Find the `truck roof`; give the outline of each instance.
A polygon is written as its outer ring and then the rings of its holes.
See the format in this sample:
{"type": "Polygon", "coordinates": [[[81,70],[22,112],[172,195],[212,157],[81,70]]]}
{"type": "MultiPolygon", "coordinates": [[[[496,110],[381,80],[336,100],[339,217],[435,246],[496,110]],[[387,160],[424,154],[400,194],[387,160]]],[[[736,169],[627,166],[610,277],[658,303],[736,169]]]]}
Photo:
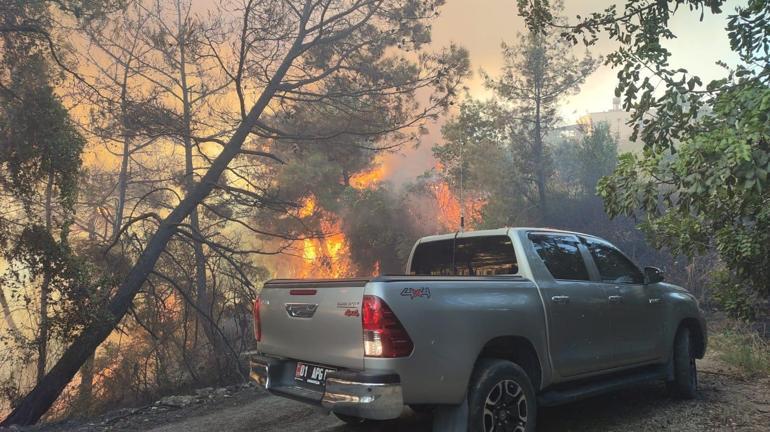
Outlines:
{"type": "Polygon", "coordinates": [[[470,231],[454,232],[443,234],[422,237],[418,242],[419,243],[450,239],[455,237],[460,238],[484,236],[507,235],[511,232],[516,231],[528,231],[549,232],[571,234],[589,237],[597,237],[592,235],[578,232],[562,230],[552,228],[538,227],[504,227],[502,228],[470,231]]]}

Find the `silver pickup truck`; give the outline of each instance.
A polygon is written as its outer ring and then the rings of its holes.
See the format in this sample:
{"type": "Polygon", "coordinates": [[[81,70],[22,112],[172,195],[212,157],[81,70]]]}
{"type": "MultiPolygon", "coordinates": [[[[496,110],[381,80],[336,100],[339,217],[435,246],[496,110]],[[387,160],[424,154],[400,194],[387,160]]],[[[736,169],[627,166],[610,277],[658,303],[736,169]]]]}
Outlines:
{"type": "Polygon", "coordinates": [[[349,423],[398,418],[406,405],[417,411],[433,412],[433,430],[506,431],[534,431],[537,406],[553,406],[648,380],[665,380],[676,395],[692,399],[698,386],[695,359],[704,357],[707,341],[706,323],[693,296],[680,287],[664,283],[661,271],[651,266],[642,270],[610,243],[591,235],[540,228],[505,228],[420,238],[412,250],[405,275],[358,279],[318,280],[273,280],[266,283],[254,307],[256,350],[250,358],[251,377],[274,394],[317,405],[349,423]]]}

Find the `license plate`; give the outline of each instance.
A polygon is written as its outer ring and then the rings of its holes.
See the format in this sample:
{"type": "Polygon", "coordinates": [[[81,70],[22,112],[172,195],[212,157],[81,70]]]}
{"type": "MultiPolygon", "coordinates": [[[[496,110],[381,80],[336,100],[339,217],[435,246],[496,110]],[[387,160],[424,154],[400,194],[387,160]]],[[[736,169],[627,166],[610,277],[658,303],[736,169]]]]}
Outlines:
{"type": "Polygon", "coordinates": [[[306,383],[317,385],[324,385],[327,374],[336,370],[334,369],[326,368],[321,366],[299,362],[297,362],[295,373],[295,380],[306,383]]]}

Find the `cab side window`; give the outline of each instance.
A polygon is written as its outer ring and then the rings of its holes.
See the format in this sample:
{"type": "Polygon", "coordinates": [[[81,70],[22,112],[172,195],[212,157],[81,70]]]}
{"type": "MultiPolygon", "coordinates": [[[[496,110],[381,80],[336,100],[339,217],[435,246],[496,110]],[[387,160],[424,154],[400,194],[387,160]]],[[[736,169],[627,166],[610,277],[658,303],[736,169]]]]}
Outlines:
{"type": "Polygon", "coordinates": [[[610,283],[640,284],[644,283],[644,277],[640,270],[627,258],[618,250],[608,243],[594,239],[584,239],[587,246],[596,264],[603,282],[610,283]]]}
{"type": "Polygon", "coordinates": [[[579,240],[574,236],[570,235],[531,233],[529,238],[533,245],[535,250],[549,271],[555,279],[570,280],[590,280],[585,263],[579,249],[579,240]]]}
{"type": "Polygon", "coordinates": [[[478,237],[457,238],[455,249],[455,274],[463,276],[486,276],[516,274],[518,270],[517,260],[511,239],[507,236],[482,236],[478,237]]]}

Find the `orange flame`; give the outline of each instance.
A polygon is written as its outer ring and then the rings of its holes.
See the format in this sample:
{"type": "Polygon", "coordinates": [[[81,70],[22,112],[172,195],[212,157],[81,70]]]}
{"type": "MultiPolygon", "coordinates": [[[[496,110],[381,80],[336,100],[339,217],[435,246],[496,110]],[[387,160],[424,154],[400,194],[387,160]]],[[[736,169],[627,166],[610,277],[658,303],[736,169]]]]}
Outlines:
{"type": "Polygon", "coordinates": [[[387,174],[388,170],[386,164],[382,162],[382,158],[378,156],[375,159],[373,168],[367,171],[356,173],[349,180],[349,185],[358,190],[369,189],[380,184],[387,174]]]}
{"type": "MultiPolygon", "coordinates": [[[[315,196],[311,195],[303,199],[302,206],[297,213],[298,218],[306,218],[317,214],[321,219],[321,238],[303,239],[302,244],[301,261],[294,273],[297,277],[334,278],[350,276],[355,270],[351,261],[349,243],[342,231],[342,223],[337,215],[319,208],[315,196]]],[[[354,174],[348,182],[351,187],[358,190],[370,189],[380,184],[387,172],[385,165],[376,157],[374,166],[370,170],[354,174]]],[[[373,271],[374,275],[379,274],[379,261],[373,271]]]]}
{"type": "MultiPolygon", "coordinates": [[[[445,229],[452,231],[459,229],[461,217],[461,204],[459,199],[453,192],[447,183],[443,181],[437,181],[431,188],[438,205],[439,212],[437,215],[437,219],[440,225],[445,229]]],[[[484,198],[470,197],[466,196],[464,200],[465,214],[465,229],[471,229],[480,221],[482,216],[481,212],[486,202],[484,198]]]]}
{"type": "Polygon", "coordinates": [[[298,217],[303,218],[310,216],[315,212],[316,203],[315,202],[315,198],[311,196],[305,199],[304,202],[303,207],[299,209],[298,217]]]}
{"type": "Polygon", "coordinates": [[[321,232],[319,238],[302,239],[302,247],[301,260],[298,264],[297,276],[304,278],[310,277],[319,278],[334,278],[350,276],[351,268],[349,248],[347,240],[342,232],[341,222],[337,216],[329,212],[318,209],[315,197],[311,195],[305,199],[303,206],[298,213],[298,217],[306,217],[316,214],[322,218],[320,224],[321,232]]]}

